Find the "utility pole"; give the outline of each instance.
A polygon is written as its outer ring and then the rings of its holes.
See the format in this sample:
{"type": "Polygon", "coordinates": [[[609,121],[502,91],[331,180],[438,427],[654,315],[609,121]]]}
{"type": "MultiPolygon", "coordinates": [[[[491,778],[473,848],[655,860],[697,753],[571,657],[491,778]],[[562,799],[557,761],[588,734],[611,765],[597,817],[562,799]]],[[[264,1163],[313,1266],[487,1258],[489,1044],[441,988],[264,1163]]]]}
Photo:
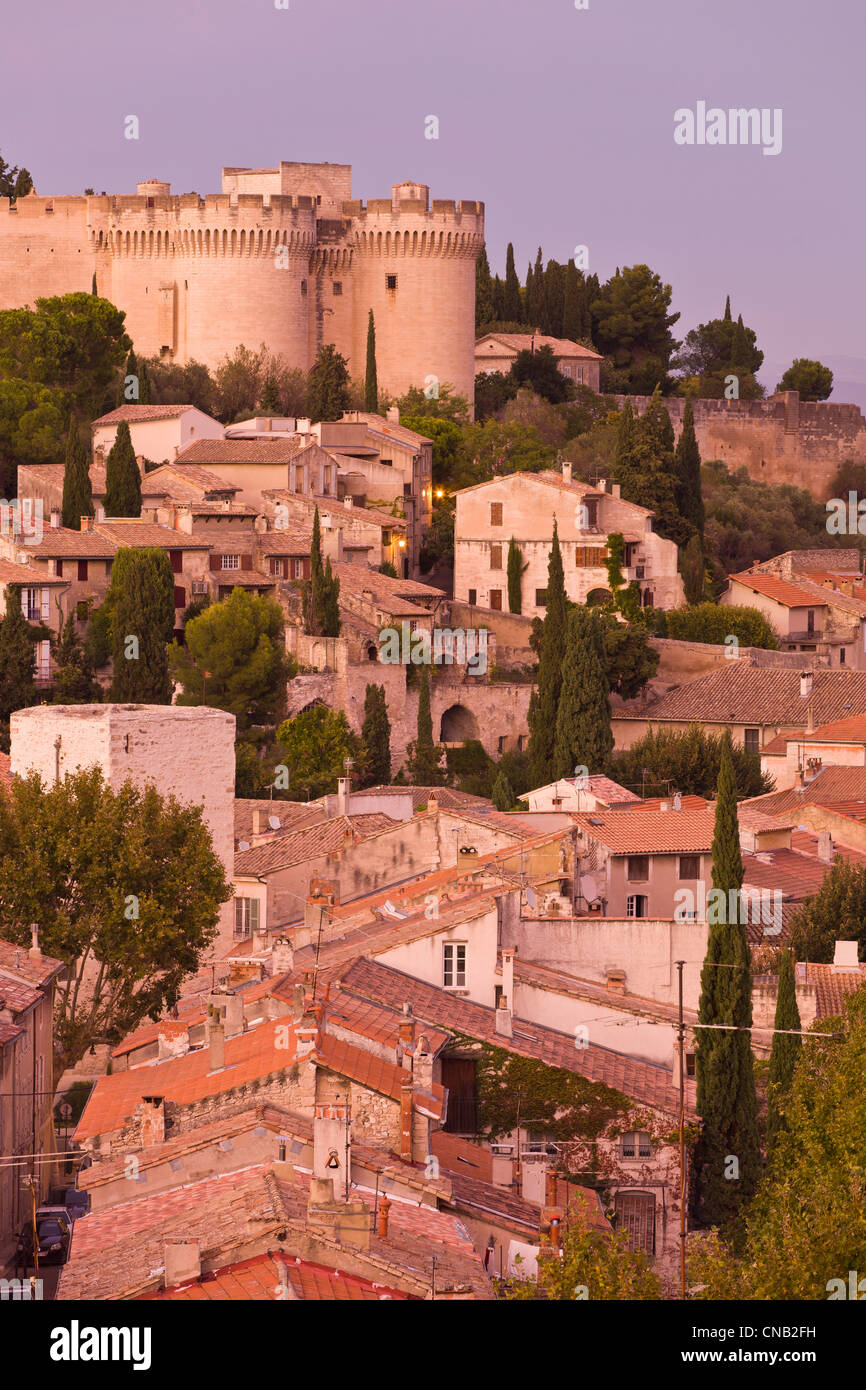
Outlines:
{"type": "Polygon", "coordinates": [[[680,1165],[680,1257],[681,1297],[684,1301],[686,1297],[686,1170],[684,1125],[685,1103],[685,1050],[684,1045],[685,1033],[683,1009],[683,974],[684,960],[676,961],[678,976],[678,1034],[680,1098],[679,1135],[680,1165]]]}

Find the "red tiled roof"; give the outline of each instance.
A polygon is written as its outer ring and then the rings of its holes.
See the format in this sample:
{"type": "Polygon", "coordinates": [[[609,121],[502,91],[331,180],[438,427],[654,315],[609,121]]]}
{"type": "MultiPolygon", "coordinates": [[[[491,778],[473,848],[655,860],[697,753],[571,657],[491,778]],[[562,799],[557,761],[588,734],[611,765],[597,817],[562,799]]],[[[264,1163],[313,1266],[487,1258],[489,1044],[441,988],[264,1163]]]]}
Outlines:
{"type": "Polygon", "coordinates": [[[811,694],[800,695],[800,672],[789,669],[746,667],[739,663],[726,663],[725,667],[672,689],[657,700],[640,707],[634,705],[614,711],[614,721],[625,719],[653,724],[669,721],[688,723],[776,725],[800,728],[805,726],[810,708],[816,724],[866,713],[866,671],[815,669],[811,694]]]}
{"type": "Polygon", "coordinates": [[[272,816],[281,822],[274,833],[287,833],[326,818],[322,805],[282,800],[234,798],[234,833],[236,839],[248,839],[252,834],[254,810],[259,810],[262,833],[267,833],[270,829],[268,821],[272,816]]]}
{"type": "Polygon", "coordinates": [[[646,810],[639,807],[629,807],[621,810],[572,813],[572,819],[585,836],[606,845],[612,854],[628,854],[691,853],[711,850],[713,841],[715,812],[713,808],[673,811],[646,810]]]}
{"type": "Polygon", "coordinates": [[[11,761],[10,755],[0,750],[0,786],[4,786],[8,787],[12,785],[11,761]]]}
{"type": "MultiPolygon", "coordinates": [[[[564,1068],[619,1091],[631,1099],[671,1114],[678,1107],[678,1093],[672,1084],[670,1070],[592,1044],[576,1049],[574,1037],[521,1018],[513,1018],[513,1038],[506,1038],[496,1030],[495,1009],[472,1002],[374,961],[358,958],[342,976],[342,987],[350,992],[396,1008],[408,999],[416,1017],[522,1055],[538,1058],[550,1066],[564,1068]]],[[[686,1082],[686,1107],[693,1113],[695,1100],[694,1082],[686,1082]]]]}
{"type": "Polygon", "coordinates": [[[39,569],[35,569],[31,566],[19,564],[0,558],[0,586],[5,586],[9,584],[17,584],[27,587],[57,586],[63,587],[69,584],[69,579],[59,578],[51,576],[39,569]]]}
{"type": "Polygon", "coordinates": [[[41,953],[37,956],[32,955],[28,946],[18,946],[6,940],[0,939],[0,974],[8,973],[35,987],[44,989],[51,981],[65,969],[64,962],[41,953]]]}
{"type": "Polygon", "coordinates": [[[861,963],[857,971],[840,971],[830,963],[818,964],[812,962],[796,966],[797,983],[802,980],[816,987],[816,1019],[844,1015],[846,1001],[866,983],[866,964],[861,963]]]}
{"type": "Polygon", "coordinates": [[[806,804],[818,804],[834,809],[843,803],[862,803],[866,811],[866,767],[826,766],[802,788],[793,787],[751,798],[745,804],[774,816],[784,815],[806,804]]]}
{"type": "Polygon", "coordinates": [[[115,409],[92,422],[93,427],[118,424],[124,421],[131,424],[176,418],[197,407],[190,404],[158,405],[144,404],[129,404],[115,409]]]}
{"type": "Polygon", "coordinates": [[[298,454],[302,446],[302,440],[293,438],[277,437],[270,440],[216,439],[200,439],[186,446],[177,456],[177,462],[209,465],[230,464],[264,464],[287,465],[298,454]]]}
{"type": "Polygon", "coordinates": [[[92,523],[97,533],[118,547],[158,547],[170,550],[210,550],[211,541],[153,523],[124,518],[92,523]]]}
{"type": "Polygon", "coordinates": [[[417,1297],[361,1277],[278,1252],[271,1252],[234,1264],[204,1276],[193,1283],[157,1294],[144,1295],[140,1301],[174,1301],[207,1302],[276,1300],[285,1297],[284,1284],[287,1279],[295,1299],[310,1301],[357,1301],[408,1300],[417,1297]]]}
{"type": "Polygon", "coordinates": [[[42,539],[37,543],[28,543],[27,551],[37,558],[54,557],[100,558],[109,559],[113,557],[117,547],[105,537],[91,529],[81,531],[61,526],[54,528],[49,526],[44,529],[42,539]]]}
{"type": "Polygon", "coordinates": [[[745,573],[730,574],[729,579],[731,583],[736,582],[787,607],[804,607],[817,606],[814,597],[796,584],[773,575],[764,573],[745,573]]]}
{"type": "Polygon", "coordinates": [[[490,338],[516,352],[531,350],[533,343],[536,351],[543,346],[549,346],[557,357],[578,358],[597,361],[603,361],[601,355],[586,347],[573,341],[541,334],[505,333],[491,332],[476,340],[475,355],[490,338]]]}
{"type": "Polygon", "coordinates": [[[402,824],[381,812],[338,817],[331,820],[321,819],[294,832],[278,835],[274,839],[236,853],[234,868],[237,875],[258,875],[276,871],[301,863],[308,862],[343,849],[347,842],[355,843],[387,830],[392,830],[402,824]]]}

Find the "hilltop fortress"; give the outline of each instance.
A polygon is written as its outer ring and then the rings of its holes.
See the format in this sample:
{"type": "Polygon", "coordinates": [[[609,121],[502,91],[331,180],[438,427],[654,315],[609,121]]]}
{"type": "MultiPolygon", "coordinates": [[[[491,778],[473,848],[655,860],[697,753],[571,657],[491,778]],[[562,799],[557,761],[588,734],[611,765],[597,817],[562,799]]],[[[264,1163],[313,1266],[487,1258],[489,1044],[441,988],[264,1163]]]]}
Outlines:
{"type": "Polygon", "coordinates": [[[396,394],[435,378],[473,399],[475,263],[484,242],[483,203],[430,200],[428,186],[410,182],[394,185],[389,198],[360,201],[351,199],[351,165],[282,163],[275,169],[224,168],[220,195],[172,195],[169,184],[154,180],[137,184],[137,195],[43,197],[32,194],[13,203],[0,199],[0,308],[32,305],[37,297],[91,290],[94,274],[98,293],[122,309],[137,353],[183,363],[195,359],[212,367],[242,343],[255,350],[264,342],[293,366],[308,370],[322,344],[331,342],[347,357],[352,376],[364,376],[369,309],[375,316],[378,384],[396,394]]]}

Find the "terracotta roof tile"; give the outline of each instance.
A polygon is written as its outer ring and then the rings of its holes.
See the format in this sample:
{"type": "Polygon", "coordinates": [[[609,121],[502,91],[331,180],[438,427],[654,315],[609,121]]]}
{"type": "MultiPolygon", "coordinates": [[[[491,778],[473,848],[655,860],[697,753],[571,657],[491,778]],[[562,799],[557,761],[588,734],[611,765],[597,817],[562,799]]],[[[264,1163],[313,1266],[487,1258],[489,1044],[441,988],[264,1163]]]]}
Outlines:
{"type": "Polygon", "coordinates": [[[629,807],[619,810],[572,814],[572,819],[584,836],[607,846],[611,853],[636,855],[666,853],[691,853],[711,850],[713,841],[715,811],[711,808],[694,810],[666,811],[629,807]]]}
{"type": "Polygon", "coordinates": [[[729,663],[725,667],[675,688],[641,708],[617,709],[613,720],[629,719],[655,724],[667,721],[725,724],[734,723],[805,727],[810,707],[816,724],[866,713],[866,671],[815,669],[811,694],[800,695],[800,673],[787,669],[745,667],[738,663],[729,663]]]}
{"type": "Polygon", "coordinates": [[[578,358],[597,361],[603,360],[601,355],[584,346],[573,341],[541,334],[502,333],[494,332],[484,336],[476,341],[475,353],[490,338],[517,352],[530,350],[533,344],[536,350],[543,346],[549,346],[557,357],[578,358]]]}
{"type": "Polygon", "coordinates": [[[336,817],[330,820],[320,819],[294,832],[279,835],[271,840],[235,854],[235,873],[241,875],[258,875],[273,872],[344,849],[348,838],[355,843],[386,830],[396,829],[401,823],[380,813],[336,817]]]}
{"type": "Polygon", "coordinates": [[[271,440],[213,439],[200,439],[190,444],[177,455],[177,462],[207,465],[232,464],[264,464],[287,465],[302,449],[302,440],[293,438],[278,437],[271,440]]]}
{"type": "Polygon", "coordinates": [[[69,579],[57,578],[31,566],[19,564],[0,558],[0,586],[4,587],[9,584],[18,584],[29,587],[65,587],[70,583],[69,579]]]}
{"type": "Polygon", "coordinates": [[[212,544],[209,540],[184,533],[165,526],[133,519],[110,519],[103,522],[94,522],[93,527],[97,534],[114,543],[115,547],[158,547],[170,550],[209,550],[212,544]]]}
{"type": "Polygon", "coordinates": [[[197,407],[190,404],[156,405],[146,404],[129,404],[115,409],[93,421],[93,426],[120,424],[123,420],[130,424],[176,418],[197,407]]]}

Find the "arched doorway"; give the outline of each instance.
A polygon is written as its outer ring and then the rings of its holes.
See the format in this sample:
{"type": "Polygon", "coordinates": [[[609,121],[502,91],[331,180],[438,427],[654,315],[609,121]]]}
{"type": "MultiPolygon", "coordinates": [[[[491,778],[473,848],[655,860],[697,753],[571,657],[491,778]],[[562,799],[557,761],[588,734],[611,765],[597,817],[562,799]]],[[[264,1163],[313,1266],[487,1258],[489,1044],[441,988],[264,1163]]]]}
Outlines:
{"type": "Polygon", "coordinates": [[[473,713],[467,708],[460,704],[455,704],[444,711],[441,718],[440,733],[440,743],[460,743],[479,738],[478,723],[473,713]]]}

